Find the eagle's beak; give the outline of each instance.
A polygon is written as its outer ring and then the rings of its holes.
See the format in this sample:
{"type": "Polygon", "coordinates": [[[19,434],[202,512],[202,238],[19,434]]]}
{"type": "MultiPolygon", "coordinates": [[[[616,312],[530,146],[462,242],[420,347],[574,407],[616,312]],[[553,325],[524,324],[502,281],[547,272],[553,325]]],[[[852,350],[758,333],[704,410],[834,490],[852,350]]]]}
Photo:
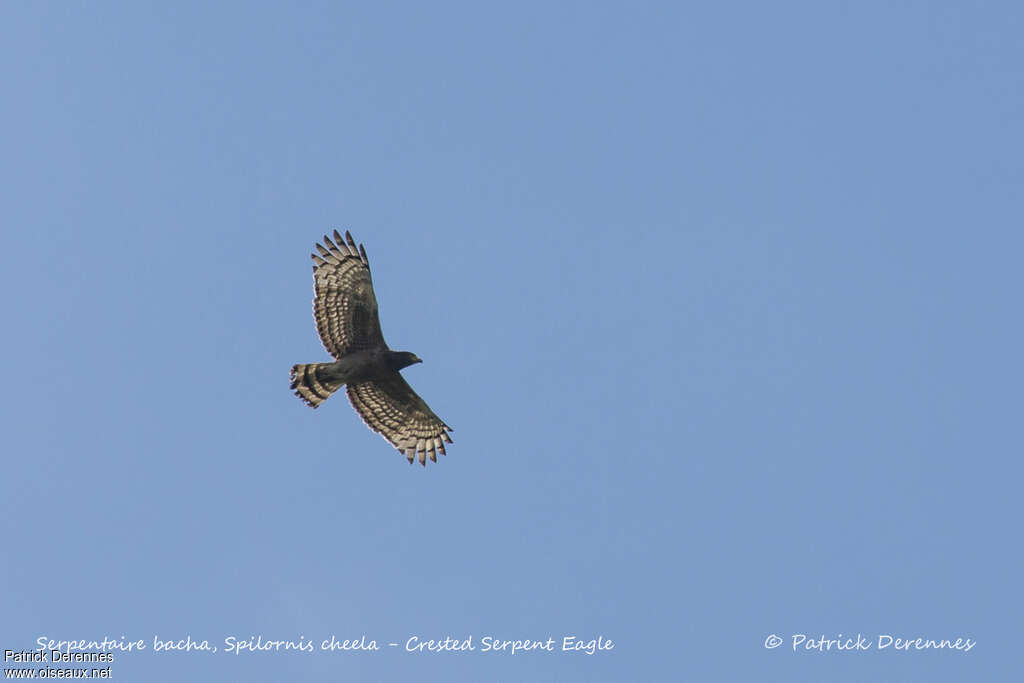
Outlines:
{"type": "Polygon", "coordinates": [[[415,356],[414,359],[414,363],[421,363],[424,361],[417,356],[415,356]]]}

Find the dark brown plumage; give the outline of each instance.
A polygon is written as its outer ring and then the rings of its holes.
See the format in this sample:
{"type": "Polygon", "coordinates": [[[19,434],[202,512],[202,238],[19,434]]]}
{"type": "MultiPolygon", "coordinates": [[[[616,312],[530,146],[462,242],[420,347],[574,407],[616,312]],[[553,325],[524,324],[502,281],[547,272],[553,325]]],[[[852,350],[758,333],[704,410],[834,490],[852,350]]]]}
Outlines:
{"type": "Polygon", "coordinates": [[[322,244],[315,244],[319,254],[312,254],[315,287],[314,314],[319,336],[326,350],[335,358],[335,362],[294,365],[291,370],[291,387],[300,398],[313,408],[318,407],[333,393],[345,385],[350,402],[365,423],[374,431],[379,433],[412,462],[416,457],[424,467],[428,456],[435,463],[437,453],[445,454],[444,442],[452,442],[448,432],[452,429],[436,416],[399,373],[400,369],[422,361],[412,353],[391,351],[387,346],[382,335],[366,252],[361,244],[358,248],[348,231],[344,238],[335,229],[333,242],[326,234],[322,244]]]}

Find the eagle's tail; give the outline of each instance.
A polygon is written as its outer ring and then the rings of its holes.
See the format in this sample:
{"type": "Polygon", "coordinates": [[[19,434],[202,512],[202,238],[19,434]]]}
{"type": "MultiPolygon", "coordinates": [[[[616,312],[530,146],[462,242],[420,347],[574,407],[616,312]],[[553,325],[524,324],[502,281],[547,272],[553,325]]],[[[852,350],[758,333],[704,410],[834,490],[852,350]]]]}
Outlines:
{"type": "Polygon", "coordinates": [[[291,369],[290,377],[291,381],[290,388],[294,390],[295,394],[311,407],[316,408],[321,404],[333,393],[342,387],[343,383],[328,378],[328,374],[324,369],[333,363],[295,364],[291,369]]]}

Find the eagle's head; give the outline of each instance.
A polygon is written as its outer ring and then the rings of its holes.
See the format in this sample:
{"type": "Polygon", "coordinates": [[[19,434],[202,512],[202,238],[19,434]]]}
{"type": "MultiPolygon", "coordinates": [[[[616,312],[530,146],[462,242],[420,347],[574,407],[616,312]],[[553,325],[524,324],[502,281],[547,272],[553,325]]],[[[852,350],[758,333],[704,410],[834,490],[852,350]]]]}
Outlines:
{"type": "Polygon", "coordinates": [[[389,364],[393,369],[398,370],[423,361],[413,353],[404,351],[398,352],[393,351],[389,353],[389,364]]]}

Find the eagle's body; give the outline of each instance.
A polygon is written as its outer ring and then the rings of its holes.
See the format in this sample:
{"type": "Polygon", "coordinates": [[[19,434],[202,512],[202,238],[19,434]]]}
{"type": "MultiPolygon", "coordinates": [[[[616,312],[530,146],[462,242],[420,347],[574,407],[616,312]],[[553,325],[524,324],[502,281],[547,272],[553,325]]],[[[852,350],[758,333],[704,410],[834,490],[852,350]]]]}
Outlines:
{"type": "Polygon", "coordinates": [[[385,349],[374,349],[354,352],[344,355],[335,362],[301,364],[293,367],[293,384],[297,376],[300,380],[294,387],[297,395],[314,408],[318,407],[332,393],[344,385],[369,381],[421,361],[415,355],[408,352],[398,352],[385,349]]]}
{"type": "Polygon", "coordinates": [[[344,385],[351,404],[369,427],[383,436],[412,462],[415,456],[424,466],[428,455],[433,462],[438,452],[445,454],[444,442],[451,442],[448,426],[436,416],[399,374],[400,369],[421,361],[414,353],[390,351],[383,339],[365,249],[360,245],[358,249],[348,232],[343,240],[336,230],[334,243],[325,235],[324,246],[316,244],[320,256],[313,254],[315,287],[314,314],[320,338],[328,352],[336,358],[335,362],[294,365],[291,370],[291,387],[300,398],[314,409],[344,385]]]}

